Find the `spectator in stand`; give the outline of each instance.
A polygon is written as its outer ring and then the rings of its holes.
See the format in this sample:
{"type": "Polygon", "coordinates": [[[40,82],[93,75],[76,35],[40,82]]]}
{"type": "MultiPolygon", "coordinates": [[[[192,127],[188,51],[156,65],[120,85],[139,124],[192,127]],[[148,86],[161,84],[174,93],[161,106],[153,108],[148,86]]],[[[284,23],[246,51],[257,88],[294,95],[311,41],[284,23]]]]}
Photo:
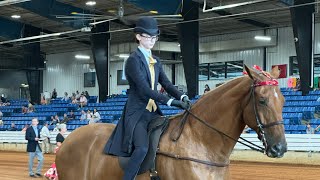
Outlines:
{"type": "Polygon", "coordinates": [[[101,118],[101,117],[98,111],[96,110],[98,109],[94,109],[94,112],[91,119],[90,118],[89,124],[95,123],[99,121],[101,118]]]}
{"type": "Polygon", "coordinates": [[[71,104],[78,104],[78,103],[77,99],[73,96],[71,98],[71,104]]]}
{"type": "Polygon", "coordinates": [[[2,103],[6,104],[7,103],[7,99],[4,97],[4,93],[3,95],[2,93],[1,98],[2,103]]]}
{"type": "Polygon", "coordinates": [[[58,114],[56,114],[54,118],[59,124],[60,122],[60,120],[58,114]]]}
{"type": "Polygon", "coordinates": [[[11,127],[6,130],[9,131],[17,131],[19,129],[16,128],[14,123],[11,123],[11,127]]]}
{"type": "Polygon", "coordinates": [[[87,112],[87,118],[85,119],[90,120],[91,119],[93,115],[89,109],[87,112]]]}
{"type": "Polygon", "coordinates": [[[67,101],[69,100],[68,93],[66,92],[65,91],[64,96],[62,100],[67,101]]]}
{"type": "Polygon", "coordinates": [[[45,100],[47,105],[50,104],[50,99],[51,101],[50,97],[51,97],[49,92],[47,91],[46,90],[43,94],[45,98],[45,100]]]}
{"type": "Polygon", "coordinates": [[[80,96],[81,96],[78,90],[77,89],[75,97],[78,102],[80,100],[80,96]]]}
{"type": "Polygon", "coordinates": [[[69,120],[69,119],[66,113],[64,113],[64,116],[62,121],[61,122],[61,123],[65,123],[66,124],[69,120]]]}
{"type": "Polygon", "coordinates": [[[314,134],[315,133],[315,129],[308,123],[307,125],[306,134],[314,134]]]}
{"type": "Polygon", "coordinates": [[[80,99],[80,103],[79,101],[80,105],[81,108],[87,105],[87,98],[83,95],[85,94],[81,94],[80,99]]]}
{"type": "Polygon", "coordinates": [[[87,119],[87,115],[83,109],[81,112],[81,114],[80,121],[85,120],[87,119]]]}
{"type": "Polygon", "coordinates": [[[53,90],[51,99],[56,99],[57,97],[57,92],[55,87],[54,90],[53,90]]]}
{"type": "Polygon", "coordinates": [[[45,121],[44,125],[41,130],[40,135],[42,136],[40,136],[43,141],[42,145],[42,149],[44,150],[46,154],[48,154],[50,149],[50,133],[48,127],[48,123],[46,122],[45,121]]]}
{"type": "Polygon", "coordinates": [[[32,104],[30,103],[29,102],[28,108],[28,112],[31,113],[35,111],[35,110],[32,104]]]}
{"type": "Polygon", "coordinates": [[[24,106],[22,106],[22,111],[21,109],[22,113],[23,114],[24,114],[28,113],[28,109],[24,106]]]}
{"type": "Polygon", "coordinates": [[[54,124],[60,123],[60,119],[59,119],[58,115],[54,115],[56,116],[51,116],[51,121],[50,125],[56,125],[54,124]]]}
{"type": "Polygon", "coordinates": [[[75,119],[75,115],[72,109],[70,112],[69,120],[70,119],[74,120],[75,119]]]}
{"type": "Polygon", "coordinates": [[[21,131],[21,132],[26,133],[26,131],[29,127],[29,125],[27,123],[22,130],[21,131]]]}
{"type": "Polygon", "coordinates": [[[57,123],[56,122],[53,115],[52,117],[51,115],[51,121],[49,125],[53,125],[57,123]]]}
{"type": "Polygon", "coordinates": [[[85,91],[85,96],[87,99],[88,101],[90,98],[88,91],[85,91]]]}
{"type": "Polygon", "coordinates": [[[296,85],[297,86],[293,87],[293,91],[300,91],[301,89],[301,82],[299,78],[297,78],[296,85]]]}
{"type": "Polygon", "coordinates": [[[39,144],[40,136],[40,132],[37,126],[38,124],[38,120],[37,118],[33,118],[32,121],[32,126],[28,128],[26,132],[25,139],[28,140],[27,148],[27,152],[29,152],[29,176],[33,178],[35,178],[36,177],[33,171],[33,167],[34,157],[37,156],[38,160],[38,165],[36,171],[36,175],[40,177],[42,177],[41,172],[43,161],[44,160],[41,148],[39,144]]]}
{"type": "Polygon", "coordinates": [[[208,84],[205,85],[204,93],[211,91],[210,90],[210,88],[208,84]]]}
{"type": "Polygon", "coordinates": [[[41,102],[40,103],[41,105],[45,105],[46,103],[45,97],[44,94],[41,98],[41,102]]]}

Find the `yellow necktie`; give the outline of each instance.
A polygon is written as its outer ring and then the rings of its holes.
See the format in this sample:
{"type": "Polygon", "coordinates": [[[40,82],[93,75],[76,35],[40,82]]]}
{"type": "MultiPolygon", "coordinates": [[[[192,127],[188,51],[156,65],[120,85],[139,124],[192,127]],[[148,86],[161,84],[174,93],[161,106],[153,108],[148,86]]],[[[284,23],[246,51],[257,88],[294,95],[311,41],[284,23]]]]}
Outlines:
{"type": "MultiPolygon", "coordinates": [[[[150,56],[149,59],[149,67],[151,78],[151,86],[152,90],[154,90],[155,76],[154,65],[157,61],[150,56]]],[[[146,107],[146,108],[149,112],[153,112],[151,111],[155,112],[157,108],[157,107],[154,100],[150,98],[148,103],[146,107]]]]}

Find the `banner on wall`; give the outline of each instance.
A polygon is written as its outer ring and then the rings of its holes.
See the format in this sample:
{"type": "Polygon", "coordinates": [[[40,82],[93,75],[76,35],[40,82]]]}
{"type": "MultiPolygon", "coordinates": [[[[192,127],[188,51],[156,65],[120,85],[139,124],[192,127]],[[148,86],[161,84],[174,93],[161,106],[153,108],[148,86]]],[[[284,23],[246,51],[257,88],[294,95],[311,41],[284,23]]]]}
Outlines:
{"type": "Polygon", "coordinates": [[[287,64],[283,64],[279,65],[272,65],[272,69],[276,66],[278,66],[278,68],[280,71],[279,79],[280,78],[286,78],[287,76],[287,64]]]}

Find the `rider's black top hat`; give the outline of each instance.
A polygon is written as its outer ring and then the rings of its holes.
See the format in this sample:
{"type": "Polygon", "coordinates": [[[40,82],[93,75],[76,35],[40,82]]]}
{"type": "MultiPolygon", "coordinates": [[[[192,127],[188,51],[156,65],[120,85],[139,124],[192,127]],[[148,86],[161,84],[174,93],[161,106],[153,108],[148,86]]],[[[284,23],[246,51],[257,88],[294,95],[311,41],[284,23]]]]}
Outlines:
{"type": "Polygon", "coordinates": [[[159,29],[158,28],[156,19],[155,19],[151,17],[141,17],[136,24],[136,28],[135,26],[134,31],[136,33],[145,33],[151,36],[159,35],[160,33],[159,29]]]}

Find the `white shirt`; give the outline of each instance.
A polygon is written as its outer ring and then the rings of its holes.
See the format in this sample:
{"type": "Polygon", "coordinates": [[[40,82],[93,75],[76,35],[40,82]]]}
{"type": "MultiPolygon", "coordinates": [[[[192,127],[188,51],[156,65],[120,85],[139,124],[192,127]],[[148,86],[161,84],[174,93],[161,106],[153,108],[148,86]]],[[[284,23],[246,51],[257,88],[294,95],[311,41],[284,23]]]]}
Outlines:
{"type": "Polygon", "coordinates": [[[87,102],[87,98],[85,96],[81,96],[83,97],[80,97],[80,102],[88,103],[87,102]]]}
{"type": "Polygon", "coordinates": [[[99,113],[97,112],[95,113],[94,114],[95,117],[93,118],[98,119],[100,120],[101,118],[99,113]]]}
{"type": "Polygon", "coordinates": [[[50,133],[48,128],[46,126],[42,126],[44,127],[42,128],[40,134],[41,138],[48,137],[50,137],[50,133]]]}

